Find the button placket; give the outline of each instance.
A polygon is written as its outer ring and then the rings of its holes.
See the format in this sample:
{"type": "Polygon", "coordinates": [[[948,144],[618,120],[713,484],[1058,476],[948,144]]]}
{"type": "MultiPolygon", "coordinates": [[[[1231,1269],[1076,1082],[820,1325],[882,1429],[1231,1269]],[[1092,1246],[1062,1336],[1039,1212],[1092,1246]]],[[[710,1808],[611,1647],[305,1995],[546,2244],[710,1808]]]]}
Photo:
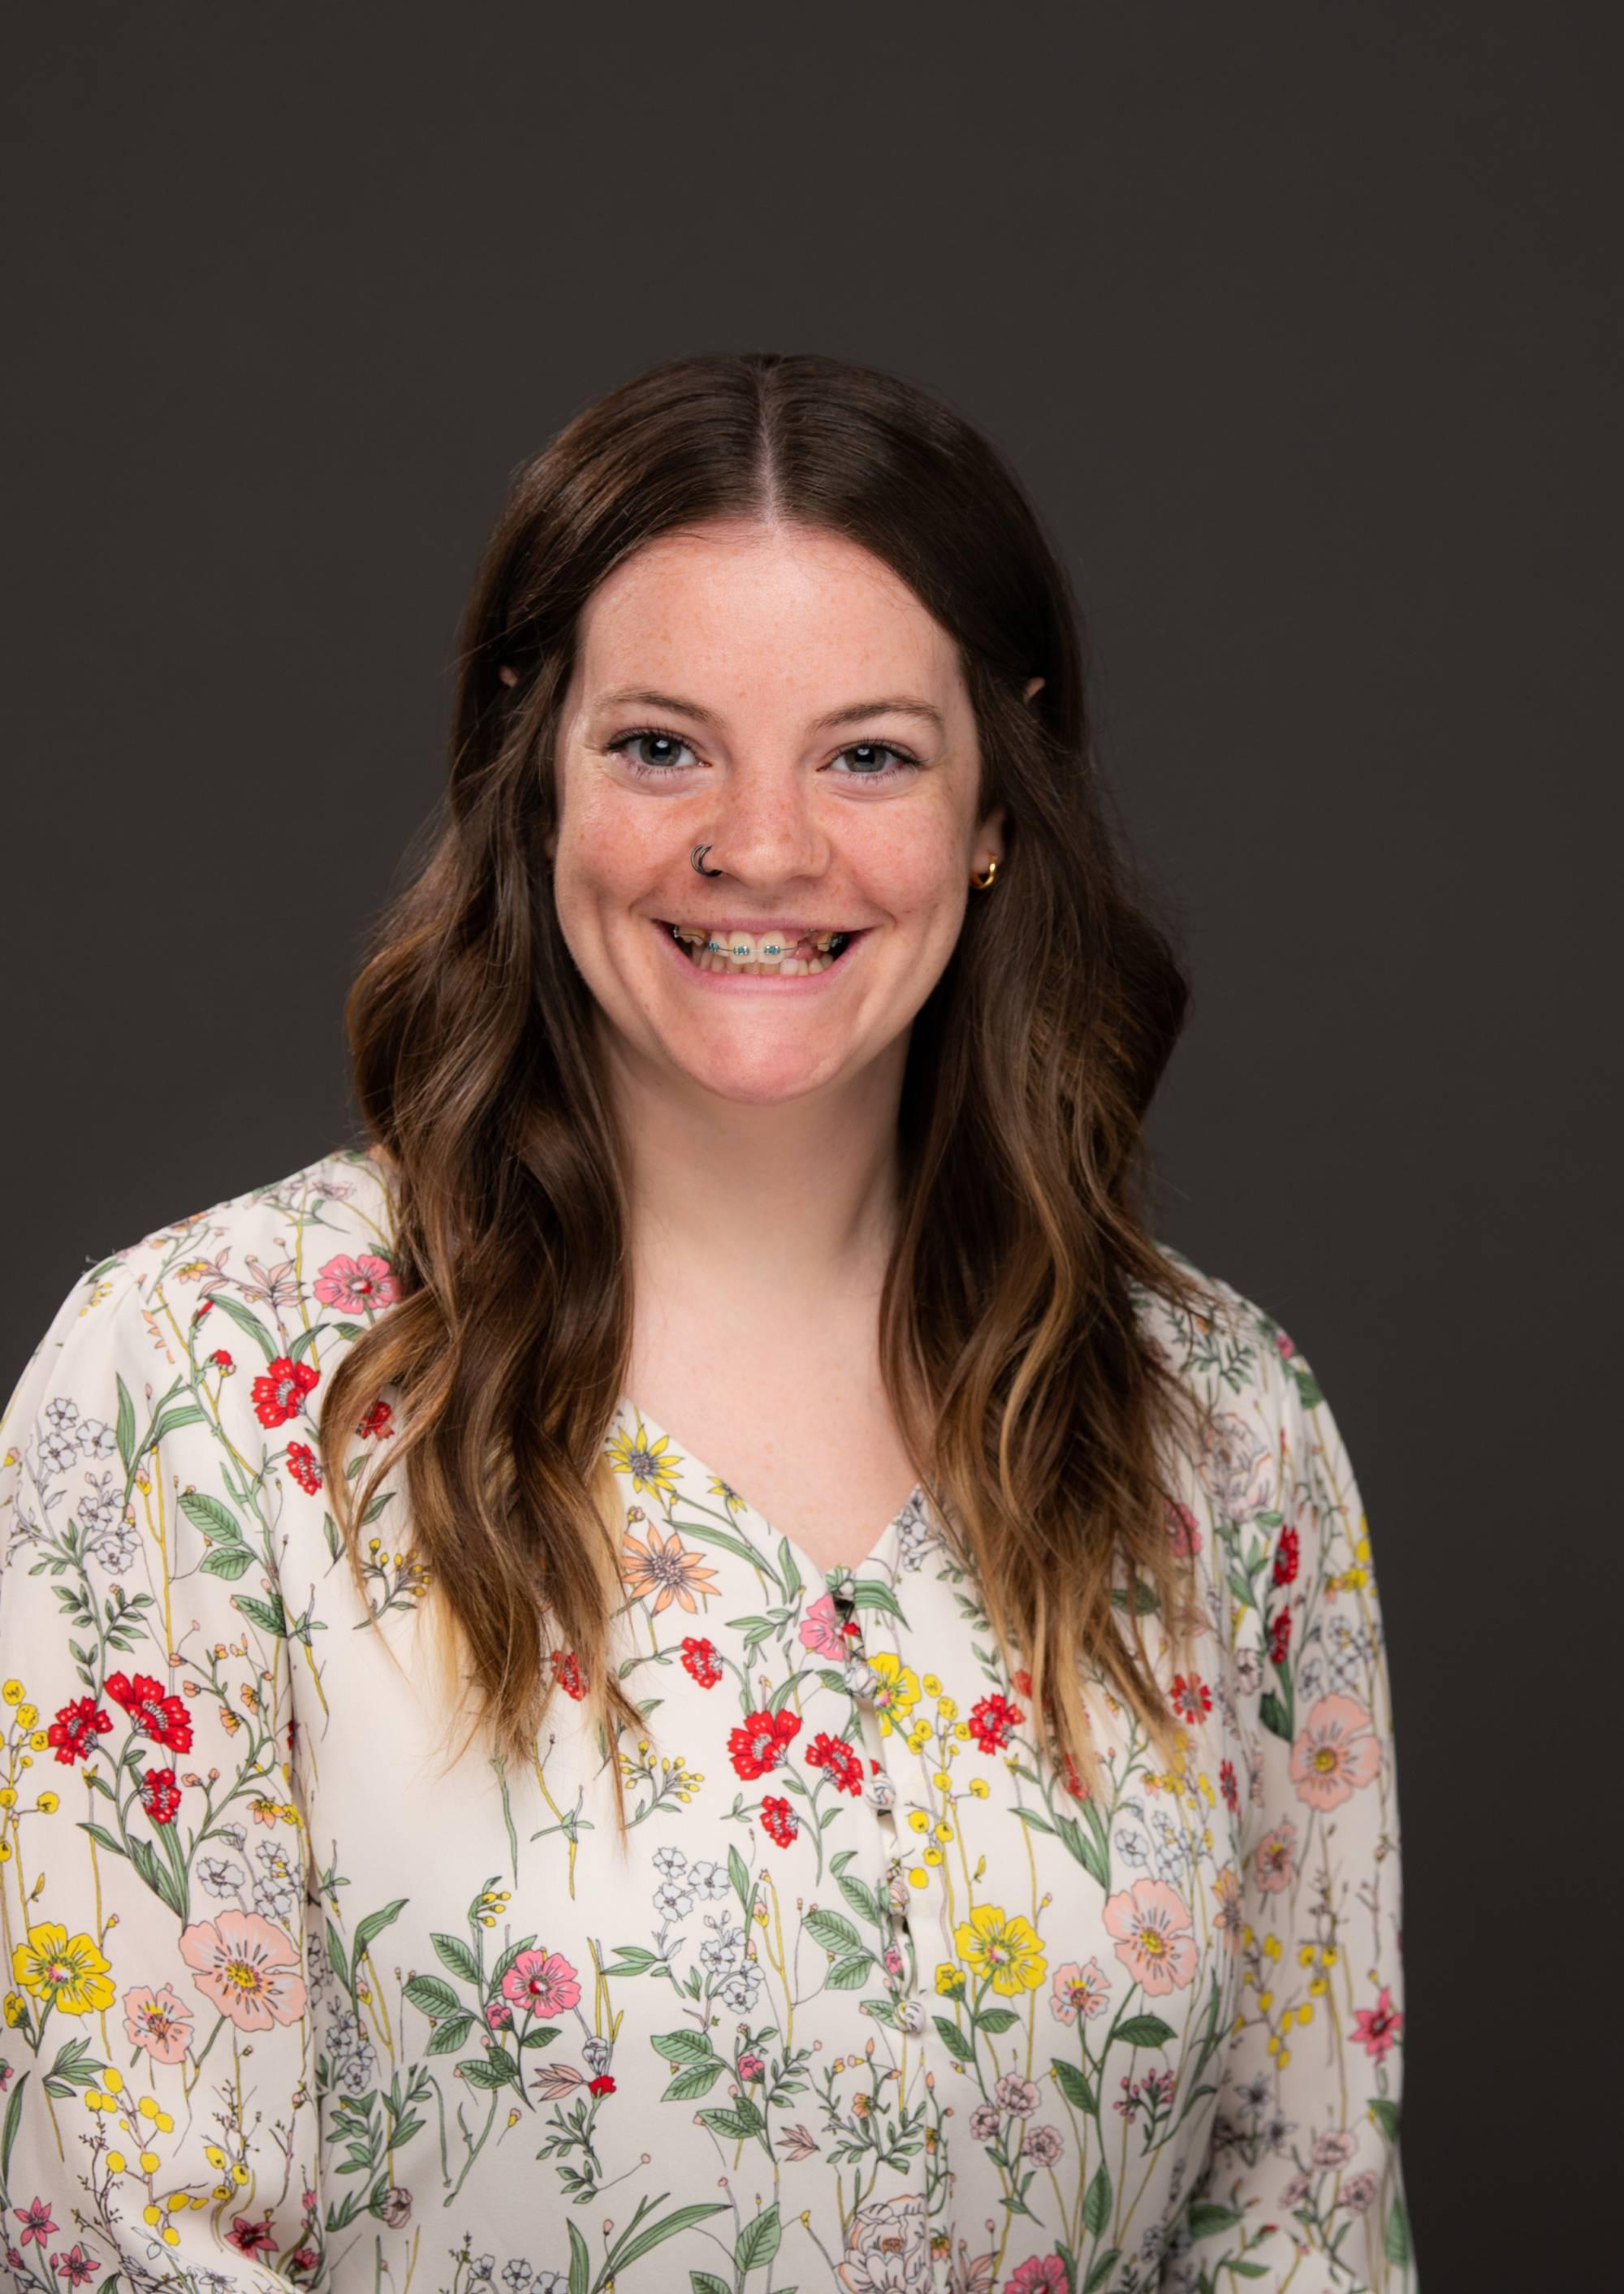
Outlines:
{"type": "MultiPolygon", "coordinates": [[[[887,1970],[888,1986],[895,2001],[900,2026],[913,2035],[923,2028],[924,2016],[918,2000],[918,1958],[901,1838],[896,1815],[897,1777],[886,1756],[887,1742],[869,1687],[855,1686],[852,1690],[866,1762],[878,1763],[865,1775],[864,1793],[873,1807],[886,1857],[880,1891],[889,1917],[892,1947],[902,1954],[903,1966],[895,1977],[887,1970]]],[[[849,1641],[849,1656],[860,1666],[867,1654],[862,1630],[849,1641]]],[[[849,1620],[854,1614],[848,1597],[836,1599],[837,1612],[849,1620]]]]}

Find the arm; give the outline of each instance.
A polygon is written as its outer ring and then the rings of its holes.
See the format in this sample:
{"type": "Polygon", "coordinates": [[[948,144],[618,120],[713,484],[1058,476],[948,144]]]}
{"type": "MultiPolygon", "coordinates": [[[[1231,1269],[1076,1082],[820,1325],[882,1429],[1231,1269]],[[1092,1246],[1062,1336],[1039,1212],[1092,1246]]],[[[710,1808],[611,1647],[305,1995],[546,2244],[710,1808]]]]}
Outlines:
{"type": "Polygon", "coordinates": [[[1265,1324],[1271,1339],[1261,1437],[1275,1441],[1277,1480],[1255,1527],[1272,1541],[1273,1564],[1259,1571],[1261,1646],[1251,1678],[1243,1659],[1241,1721],[1253,1786],[1247,1852],[1241,1873],[1242,2005],[1230,2031],[1210,2157],[1191,2203],[1180,2287],[1292,2289],[1292,2294],[1413,2294],[1417,2282],[1397,2145],[1404,2036],[1399,1821],[1390,1682],[1368,1529],[1346,1449],[1311,1371],[1283,1334],[1265,1324]]]}
{"type": "Polygon", "coordinates": [[[145,1281],[156,1255],[145,1245],[74,1287],[28,1365],[0,1426],[0,1924],[7,1983],[0,2076],[0,2249],[17,2290],[148,2289],[214,2282],[270,2290],[308,2283],[321,2265],[313,2062],[304,1979],[304,1834],[291,1800],[289,1642],[280,1633],[273,1534],[280,1487],[244,1395],[231,1389],[192,1289],[183,1306],[145,1281]]]}

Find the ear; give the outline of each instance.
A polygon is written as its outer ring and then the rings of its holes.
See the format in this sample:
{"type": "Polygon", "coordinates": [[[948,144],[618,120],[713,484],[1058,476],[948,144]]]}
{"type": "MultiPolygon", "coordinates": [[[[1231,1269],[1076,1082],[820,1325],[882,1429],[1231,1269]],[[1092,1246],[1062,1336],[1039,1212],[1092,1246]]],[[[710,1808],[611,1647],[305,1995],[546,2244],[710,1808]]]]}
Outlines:
{"type": "Polygon", "coordinates": [[[499,670],[499,676],[501,682],[511,688],[518,683],[518,671],[510,665],[502,665],[499,670]]]}
{"type": "Polygon", "coordinates": [[[1041,675],[1029,679],[1023,691],[1023,700],[1029,703],[1047,680],[1041,675]]]}
{"type": "MultiPolygon", "coordinates": [[[[983,819],[976,828],[975,849],[977,855],[996,858],[1001,860],[1005,857],[1004,829],[1007,818],[1006,808],[999,807],[983,819]]],[[[984,866],[984,859],[978,856],[976,863],[977,867],[984,866]]]]}

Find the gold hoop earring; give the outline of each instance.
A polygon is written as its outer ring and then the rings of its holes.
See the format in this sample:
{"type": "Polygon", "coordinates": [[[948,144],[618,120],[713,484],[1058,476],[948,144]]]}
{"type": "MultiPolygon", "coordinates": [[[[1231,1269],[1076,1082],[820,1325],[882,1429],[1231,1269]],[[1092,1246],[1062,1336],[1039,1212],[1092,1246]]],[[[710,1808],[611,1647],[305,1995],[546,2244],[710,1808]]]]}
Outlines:
{"type": "Polygon", "coordinates": [[[984,891],[991,888],[996,878],[1000,864],[996,856],[989,858],[985,874],[972,874],[970,881],[975,889],[984,891]]]}

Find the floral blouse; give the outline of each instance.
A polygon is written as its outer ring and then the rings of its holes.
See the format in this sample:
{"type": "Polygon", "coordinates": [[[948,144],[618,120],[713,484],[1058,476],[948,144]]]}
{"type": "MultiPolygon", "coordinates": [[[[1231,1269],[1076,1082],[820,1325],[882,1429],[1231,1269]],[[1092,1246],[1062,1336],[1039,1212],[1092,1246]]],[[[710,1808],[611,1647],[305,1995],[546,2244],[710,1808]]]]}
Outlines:
{"type": "MultiPolygon", "coordinates": [[[[323,1378],[396,1294],[387,1183],[365,1153],[345,1147],[285,1179],[168,1225],[89,1270],[61,1305],[0,1422],[0,1914],[7,1981],[0,2069],[0,2252],[17,2289],[335,2289],[335,2294],[1138,2294],[1141,2289],[1412,2290],[1417,2283],[1397,2149],[1403,2041],[1399,1835],[1391,1704],[1369,1538],[1347,1455],[1308,1363],[1269,1315],[1222,1284],[1214,1323],[1146,1304],[1152,1336],[1202,1400],[1205,1442],[1166,1526],[1198,1572],[1206,1619],[1193,1670],[1165,1680],[1181,1720],[1177,1765],[1164,1772],[1130,1712],[1089,1676],[1102,1797],[1040,1756],[1027,1674],[1003,1670],[980,1600],[919,1490],[856,1568],[824,1570],[627,1395],[606,1438],[624,1512],[621,1673],[650,1731],[618,1745],[631,1830],[621,1858],[605,1755],[569,1652],[531,1762],[467,1753],[450,1772],[424,1632],[433,1595],[398,1489],[375,1499],[361,1598],[330,1512],[313,1440],[323,1378]]],[[[357,1427],[361,1455],[395,1437],[386,1391],[357,1427]]]]}

